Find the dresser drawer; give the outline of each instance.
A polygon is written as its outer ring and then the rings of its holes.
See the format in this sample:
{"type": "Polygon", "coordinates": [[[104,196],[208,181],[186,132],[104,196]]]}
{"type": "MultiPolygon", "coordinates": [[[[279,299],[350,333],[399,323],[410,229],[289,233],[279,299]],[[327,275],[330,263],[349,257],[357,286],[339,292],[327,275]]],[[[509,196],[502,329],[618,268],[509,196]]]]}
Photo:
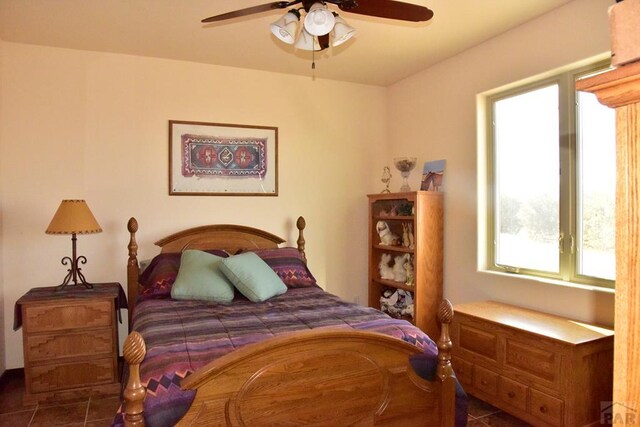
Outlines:
{"type": "Polygon", "coordinates": [[[70,389],[78,387],[83,387],[117,381],[114,363],[114,358],[107,358],[66,364],[44,365],[32,366],[30,370],[30,378],[27,379],[27,388],[30,393],[37,393],[58,390],[70,389]]]}
{"type": "Polygon", "coordinates": [[[498,388],[498,374],[491,371],[478,366],[473,366],[473,386],[483,392],[488,394],[492,396],[497,396],[498,388]]]}
{"type": "Polygon", "coordinates": [[[455,357],[452,358],[452,363],[456,377],[462,384],[472,384],[472,377],[473,365],[465,360],[455,357]]]}
{"type": "Polygon", "coordinates": [[[30,333],[39,332],[48,332],[60,330],[79,328],[108,327],[112,325],[113,314],[115,309],[111,300],[102,300],[69,302],[67,301],[63,304],[53,304],[41,305],[35,304],[23,307],[26,330],[30,333]]]}
{"type": "Polygon", "coordinates": [[[485,357],[493,361],[497,361],[497,346],[498,338],[496,334],[478,329],[463,323],[459,324],[459,335],[457,344],[459,348],[485,357]]]}
{"type": "Polygon", "coordinates": [[[540,419],[553,425],[562,425],[563,415],[563,401],[553,397],[534,389],[530,389],[530,402],[529,413],[540,419]]]}
{"type": "Polygon", "coordinates": [[[87,330],[76,333],[56,334],[30,335],[27,337],[26,348],[26,357],[28,361],[35,362],[75,357],[89,356],[100,354],[113,354],[114,350],[113,329],[100,329],[96,330],[87,330]]]}
{"type": "Polygon", "coordinates": [[[541,340],[537,342],[525,341],[521,339],[507,338],[505,341],[505,357],[504,366],[513,368],[525,373],[533,380],[540,379],[554,384],[558,382],[559,370],[559,357],[558,352],[551,348],[547,348],[541,340]]]}
{"type": "Polygon", "coordinates": [[[516,381],[511,380],[500,375],[498,382],[498,392],[499,398],[508,404],[523,411],[527,411],[527,393],[528,387],[516,381]]]}

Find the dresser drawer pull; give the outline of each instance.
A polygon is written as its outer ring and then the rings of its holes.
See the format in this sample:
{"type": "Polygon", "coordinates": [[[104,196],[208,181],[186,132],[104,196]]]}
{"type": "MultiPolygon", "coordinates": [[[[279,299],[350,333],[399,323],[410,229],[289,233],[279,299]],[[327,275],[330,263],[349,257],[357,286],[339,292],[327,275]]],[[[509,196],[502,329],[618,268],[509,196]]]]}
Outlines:
{"type": "Polygon", "coordinates": [[[514,398],[516,396],[515,392],[511,391],[510,390],[507,394],[508,397],[510,398],[514,398]]]}
{"type": "Polygon", "coordinates": [[[548,412],[548,408],[547,407],[543,405],[539,409],[541,413],[546,414],[548,412]]]}
{"type": "Polygon", "coordinates": [[[483,379],[482,381],[481,379],[481,384],[485,386],[489,383],[487,381],[483,379]]]}

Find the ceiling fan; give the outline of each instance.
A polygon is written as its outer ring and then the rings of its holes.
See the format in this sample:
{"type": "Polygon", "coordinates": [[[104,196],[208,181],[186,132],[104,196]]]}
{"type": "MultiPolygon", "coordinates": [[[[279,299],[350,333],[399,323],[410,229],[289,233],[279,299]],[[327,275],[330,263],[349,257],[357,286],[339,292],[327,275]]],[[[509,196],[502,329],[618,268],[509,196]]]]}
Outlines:
{"type": "Polygon", "coordinates": [[[290,1],[278,1],[229,12],[203,19],[201,23],[211,23],[279,9],[293,8],[271,26],[272,33],[285,43],[294,44],[296,48],[316,51],[328,48],[330,39],[329,33],[333,33],[333,47],[343,43],[355,34],[355,29],[347,25],[345,21],[336,13],[330,11],[327,7],[327,3],[336,5],[341,11],[351,13],[390,19],[415,22],[427,21],[433,17],[433,11],[423,6],[392,0],[294,0],[290,1]],[[305,10],[304,25],[296,40],[297,27],[301,17],[300,10],[305,10]],[[301,7],[295,8],[296,4],[301,7]]]}

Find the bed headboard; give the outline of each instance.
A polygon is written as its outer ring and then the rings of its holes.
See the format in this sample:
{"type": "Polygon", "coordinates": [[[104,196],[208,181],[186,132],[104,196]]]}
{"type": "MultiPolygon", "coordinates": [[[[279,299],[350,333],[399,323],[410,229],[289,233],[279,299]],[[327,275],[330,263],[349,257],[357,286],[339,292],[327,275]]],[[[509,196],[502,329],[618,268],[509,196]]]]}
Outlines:
{"type": "MultiPolygon", "coordinates": [[[[211,249],[223,249],[233,255],[240,250],[270,248],[276,248],[286,240],[266,231],[247,226],[227,224],[217,224],[191,228],[177,232],[154,243],[161,248],[161,253],[181,252],[186,249],[206,250],[211,249]]],[[[129,319],[130,319],[137,299],[140,286],[138,280],[140,272],[137,256],[138,247],[135,234],[138,230],[138,221],[133,217],[128,220],[127,228],[130,234],[128,249],[129,256],[127,266],[127,291],[129,319]]],[[[303,233],[306,223],[303,217],[298,217],[296,224],[298,231],[297,247],[306,261],[305,248],[305,241],[303,233]]]]}

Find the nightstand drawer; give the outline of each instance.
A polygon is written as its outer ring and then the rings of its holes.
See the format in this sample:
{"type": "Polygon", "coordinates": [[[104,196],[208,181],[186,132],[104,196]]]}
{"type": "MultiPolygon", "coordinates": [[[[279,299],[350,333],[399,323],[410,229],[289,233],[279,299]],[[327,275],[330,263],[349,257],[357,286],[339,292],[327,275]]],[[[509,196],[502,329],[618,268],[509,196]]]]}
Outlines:
{"type": "Polygon", "coordinates": [[[34,304],[23,308],[26,312],[24,316],[26,329],[29,333],[40,332],[48,332],[60,330],[79,328],[108,327],[112,325],[114,308],[113,301],[102,299],[103,300],[85,301],[68,301],[58,304],[34,304]]]}
{"type": "Polygon", "coordinates": [[[29,392],[36,393],[58,390],[71,389],[77,387],[85,387],[98,384],[112,383],[117,381],[113,357],[66,364],[44,365],[32,366],[30,372],[31,377],[26,380],[29,382],[29,392]]]}
{"type": "Polygon", "coordinates": [[[113,329],[100,329],[98,330],[88,330],[78,333],[33,335],[27,336],[26,349],[26,356],[29,361],[34,362],[76,357],[88,356],[100,354],[113,354],[114,350],[113,329]]]}

